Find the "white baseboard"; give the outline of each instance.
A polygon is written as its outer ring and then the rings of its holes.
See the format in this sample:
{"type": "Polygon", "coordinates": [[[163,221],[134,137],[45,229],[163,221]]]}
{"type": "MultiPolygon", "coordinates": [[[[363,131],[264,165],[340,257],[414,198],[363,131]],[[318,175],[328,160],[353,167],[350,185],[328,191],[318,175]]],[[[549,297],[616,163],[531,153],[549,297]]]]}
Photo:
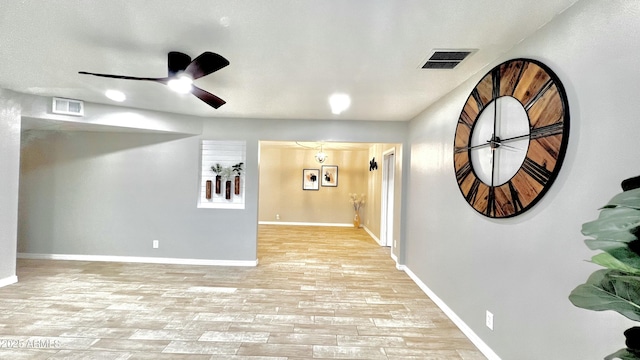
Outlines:
{"type": "Polygon", "coordinates": [[[481,339],[461,318],[456,315],[454,311],[450,308],[407,267],[404,265],[397,265],[397,268],[406,272],[409,276],[420,288],[449,318],[480,351],[490,360],[501,360],[499,356],[485,343],[481,339]]]}
{"type": "Polygon", "coordinates": [[[353,224],[345,223],[323,223],[301,222],[291,222],[271,221],[259,221],[259,225],[277,225],[300,226],[314,226],[337,227],[353,227],[353,224]]]}
{"type": "Polygon", "coordinates": [[[6,286],[19,282],[17,276],[14,275],[3,279],[0,279],[0,288],[6,286]]]}
{"type": "Polygon", "coordinates": [[[382,246],[382,244],[379,238],[372,233],[366,226],[363,226],[363,229],[368,233],[370,237],[380,245],[382,246]]]}
{"type": "Polygon", "coordinates": [[[168,264],[191,265],[226,266],[241,266],[248,267],[257,266],[259,260],[251,261],[229,260],[216,260],[194,259],[170,258],[144,257],[122,256],[87,255],[65,254],[45,254],[23,253],[18,253],[16,257],[24,259],[62,260],[85,261],[121,262],[130,263],[145,263],[168,264]]]}

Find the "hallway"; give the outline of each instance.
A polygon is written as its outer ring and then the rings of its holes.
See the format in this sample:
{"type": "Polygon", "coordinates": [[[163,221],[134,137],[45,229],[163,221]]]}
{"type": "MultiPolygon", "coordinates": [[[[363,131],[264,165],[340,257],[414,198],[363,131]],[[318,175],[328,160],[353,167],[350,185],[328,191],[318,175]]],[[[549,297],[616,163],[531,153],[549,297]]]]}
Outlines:
{"type": "Polygon", "coordinates": [[[259,225],[259,265],[254,268],[69,261],[18,260],[18,284],[0,288],[0,358],[23,359],[248,359],[259,360],[340,359],[408,359],[477,360],[485,358],[404,272],[398,271],[389,256],[388,248],[378,246],[364,231],[351,228],[259,225]]]}

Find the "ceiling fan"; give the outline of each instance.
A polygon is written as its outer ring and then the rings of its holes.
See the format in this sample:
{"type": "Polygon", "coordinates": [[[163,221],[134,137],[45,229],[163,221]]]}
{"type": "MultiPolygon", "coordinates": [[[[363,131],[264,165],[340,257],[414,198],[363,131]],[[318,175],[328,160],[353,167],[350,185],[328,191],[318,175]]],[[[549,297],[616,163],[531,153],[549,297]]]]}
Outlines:
{"type": "Polygon", "coordinates": [[[189,92],[216,109],[227,102],[214,95],[197,87],[192,85],[192,81],[210,74],[223,68],[229,65],[229,61],[220,55],[212,52],[205,52],[192,60],[189,55],[176,51],[168,52],[168,76],[161,78],[152,78],[105,74],[93,73],[82,71],[78,72],[81,74],[92,75],[101,77],[121,79],[151,81],[161,83],[169,86],[174,90],[185,93],[189,92]]]}

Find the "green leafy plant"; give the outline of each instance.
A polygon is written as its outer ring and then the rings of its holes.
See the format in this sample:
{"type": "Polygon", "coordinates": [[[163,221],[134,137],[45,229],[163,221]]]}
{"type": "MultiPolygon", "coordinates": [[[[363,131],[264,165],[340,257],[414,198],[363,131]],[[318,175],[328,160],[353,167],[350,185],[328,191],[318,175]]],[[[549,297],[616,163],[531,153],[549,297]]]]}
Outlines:
{"type": "Polygon", "coordinates": [[[242,168],[244,164],[245,163],[241,162],[240,163],[233,165],[232,168],[233,172],[238,176],[240,176],[243,170],[243,168],[242,168]]]}
{"type": "Polygon", "coordinates": [[[211,170],[217,175],[221,175],[223,171],[223,167],[218,163],[215,164],[215,165],[211,167],[211,170]]]}
{"type": "MultiPolygon", "coordinates": [[[[589,237],[584,243],[592,250],[598,250],[602,251],[592,257],[591,261],[603,267],[592,274],[585,283],[578,286],[571,292],[569,299],[576,307],[597,311],[612,310],[634,321],[640,321],[640,242],[638,238],[640,234],[640,188],[636,185],[640,177],[627,180],[623,183],[623,192],[615,196],[601,209],[598,219],[584,224],[582,228],[582,234],[589,237]],[[634,188],[628,188],[624,183],[628,184],[632,180],[634,188]]],[[[627,347],[607,356],[605,360],[617,359],[628,360],[640,360],[640,327],[632,327],[624,332],[627,347]]]]}

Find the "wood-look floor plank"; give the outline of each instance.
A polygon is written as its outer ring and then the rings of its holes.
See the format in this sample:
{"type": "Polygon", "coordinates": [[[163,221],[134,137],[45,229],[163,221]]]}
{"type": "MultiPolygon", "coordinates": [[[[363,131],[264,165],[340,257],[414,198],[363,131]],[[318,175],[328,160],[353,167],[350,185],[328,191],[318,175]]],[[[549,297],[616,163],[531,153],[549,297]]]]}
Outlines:
{"type": "Polygon", "coordinates": [[[258,247],[259,266],[251,268],[77,261],[18,260],[19,283],[0,288],[0,342],[13,341],[14,346],[0,346],[0,359],[201,359],[268,360],[335,359],[416,359],[477,360],[485,358],[404,272],[397,270],[387,248],[378,246],[362,229],[321,227],[260,225],[258,247]]]}

